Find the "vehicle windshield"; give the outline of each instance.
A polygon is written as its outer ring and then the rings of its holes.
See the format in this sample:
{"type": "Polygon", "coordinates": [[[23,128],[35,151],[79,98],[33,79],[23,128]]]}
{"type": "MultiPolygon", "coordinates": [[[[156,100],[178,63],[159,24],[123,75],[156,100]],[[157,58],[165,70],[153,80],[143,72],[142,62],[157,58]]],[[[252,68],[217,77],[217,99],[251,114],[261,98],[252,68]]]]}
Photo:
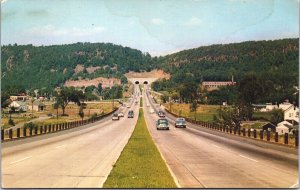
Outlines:
{"type": "Polygon", "coordinates": [[[176,122],[181,123],[185,123],[185,119],[184,118],[180,118],[176,120],[176,122]]]}
{"type": "Polygon", "coordinates": [[[168,124],[168,121],[166,120],[158,120],[158,124],[168,124]]]}
{"type": "Polygon", "coordinates": [[[118,114],[113,114],[113,116],[118,116],[118,114]]]}

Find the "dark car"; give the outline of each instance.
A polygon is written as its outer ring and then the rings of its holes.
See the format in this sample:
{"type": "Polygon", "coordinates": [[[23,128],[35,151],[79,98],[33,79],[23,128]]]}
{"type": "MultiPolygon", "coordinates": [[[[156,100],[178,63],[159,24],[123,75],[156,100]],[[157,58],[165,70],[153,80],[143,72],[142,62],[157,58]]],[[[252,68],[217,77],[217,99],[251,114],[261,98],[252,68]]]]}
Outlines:
{"type": "Polygon", "coordinates": [[[181,127],[186,128],[186,122],[185,118],[177,118],[175,122],[175,127],[178,128],[176,127],[181,127]]]}
{"type": "Polygon", "coordinates": [[[129,110],[128,113],[128,118],[134,118],[134,114],[133,110],[129,110]]]}
{"type": "Polygon", "coordinates": [[[165,116],[164,112],[160,110],[159,112],[158,110],[158,116],[161,117],[165,117],[165,116]]]}
{"type": "Polygon", "coordinates": [[[119,120],[119,117],[117,113],[114,113],[112,116],[112,120],[119,120]]]}

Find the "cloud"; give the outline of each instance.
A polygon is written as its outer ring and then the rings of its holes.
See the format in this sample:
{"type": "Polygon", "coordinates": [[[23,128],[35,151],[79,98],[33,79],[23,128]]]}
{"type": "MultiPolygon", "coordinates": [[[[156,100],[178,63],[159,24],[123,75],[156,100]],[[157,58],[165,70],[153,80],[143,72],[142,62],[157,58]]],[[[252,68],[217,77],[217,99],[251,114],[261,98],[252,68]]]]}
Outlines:
{"type": "Polygon", "coordinates": [[[99,27],[80,28],[75,27],[66,29],[64,28],[58,28],[52,25],[46,25],[44,26],[34,27],[28,30],[27,32],[32,35],[37,36],[46,36],[44,37],[51,36],[60,36],[64,35],[73,36],[87,36],[95,34],[100,33],[106,30],[106,28],[105,27],[97,26],[99,27]]]}
{"type": "Polygon", "coordinates": [[[158,18],[152,18],[151,21],[151,23],[157,25],[161,25],[165,23],[166,22],[162,19],[158,18]]]}
{"type": "Polygon", "coordinates": [[[202,24],[202,20],[197,17],[193,17],[184,24],[187,26],[198,26],[202,24]]]}

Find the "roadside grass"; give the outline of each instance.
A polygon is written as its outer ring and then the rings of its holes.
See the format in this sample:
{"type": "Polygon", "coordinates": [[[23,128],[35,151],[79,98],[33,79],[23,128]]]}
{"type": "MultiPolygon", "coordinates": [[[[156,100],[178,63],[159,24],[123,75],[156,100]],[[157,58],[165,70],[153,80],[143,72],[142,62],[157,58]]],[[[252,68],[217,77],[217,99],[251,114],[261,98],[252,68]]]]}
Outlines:
{"type": "Polygon", "coordinates": [[[141,97],[140,100],[140,107],[143,107],[143,101],[141,97]]]}
{"type": "Polygon", "coordinates": [[[155,145],[149,133],[146,125],[142,108],[140,108],[139,117],[133,133],[127,144],[121,154],[104,184],[103,188],[176,188],[176,185],[170,173],[169,172],[165,163],[155,145]]]}
{"type": "MultiPolygon", "coordinates": [[[[217,115],[217,109],[221,106],[215,105],[199,105],[199,107],[197,109],[197,113],[196,115],[197,121],[207,121],[205,122],[213,121],[213,117],[216,113],[217,115]]],[[[193,119],[195,118],[194,112],[190,112],[190,106],[189,104],[185,104],[173,103],[171,105],[171,109],[172,113],[188,118],[193,119]]],[[[165,108],[169,110],[170,106],[168,103],[164,103],[166,104],[162,104],[166,107],[165,108]]]]}

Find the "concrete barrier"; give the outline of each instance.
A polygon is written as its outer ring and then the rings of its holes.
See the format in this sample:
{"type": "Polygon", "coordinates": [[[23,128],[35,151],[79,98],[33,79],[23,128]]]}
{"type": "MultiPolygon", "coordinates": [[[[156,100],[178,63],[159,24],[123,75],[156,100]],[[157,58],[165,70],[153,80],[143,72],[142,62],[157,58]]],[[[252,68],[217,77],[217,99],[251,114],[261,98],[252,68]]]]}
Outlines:
{"type": "Polygon", "coordinates": [[[275,142],[279,143],[278,142],[278,132],[275,132],[275,142]]]}
{"type": "Polygon", "coordinates": [[[4,139],[4,129],[1,129],[1,141],[5,140],[4,139]]]}
{"type": "Polygon", "coordinates": [[[288,144],[288,133],[285,133],[284,136],[284,144],[288,144]]]}
{"type": "Polygon", "coordinates": [[[27,135],[27,128],[25,127],[23,127],[23,137],[26,137],[27,135]]]}
{"type": "Polygon", "coordinates": [[[13,130],[11,129],[9,129],[9,139],[12,139],[13,137],[13,130]]]}

